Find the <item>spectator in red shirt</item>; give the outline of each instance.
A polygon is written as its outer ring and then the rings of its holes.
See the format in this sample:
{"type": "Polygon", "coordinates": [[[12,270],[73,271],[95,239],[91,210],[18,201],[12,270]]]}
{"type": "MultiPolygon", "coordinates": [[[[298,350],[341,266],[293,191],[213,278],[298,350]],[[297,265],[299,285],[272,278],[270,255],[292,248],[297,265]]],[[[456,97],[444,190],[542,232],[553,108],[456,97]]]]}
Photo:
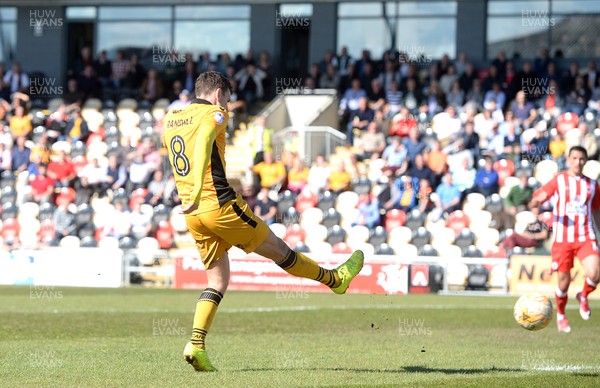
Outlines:
{"type": "Polygon", "coordinates": [[[47,165],[41,163],[38,168],[38,174],[30,180],[31,191],[29,196],[29,200],[34,202],[41,203],[50,202],[54,189],[54,180],[47,175],[47,165]]]}
{"type": "Polygon", "coordinates": [[[77,175],[74,168],[73,164],[70,160],[65,151],[59,151],[55,158],[49,162],[47,170],[47,174],[49,178],[54,179],[56,187],[70,187],[77,175]]]}

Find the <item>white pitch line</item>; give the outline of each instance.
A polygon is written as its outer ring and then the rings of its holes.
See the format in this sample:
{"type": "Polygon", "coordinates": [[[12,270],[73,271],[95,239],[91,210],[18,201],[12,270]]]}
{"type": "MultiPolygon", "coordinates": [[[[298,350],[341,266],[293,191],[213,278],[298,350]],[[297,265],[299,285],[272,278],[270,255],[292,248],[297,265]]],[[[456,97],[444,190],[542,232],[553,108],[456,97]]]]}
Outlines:
{"type": "Polygon", "coordinates": [[[540,367],[526,368],[527,370],[538,371],[555,371],[562,372],[566,371],[567,372],[590,371],[599,371],[600,369],[597,367],[588,366],[580,365],[558,365],[556,366],[540,367]]]}
{"type": "MultiPolygon", "coordinates": [[[[509,310],[512,312],[514,305],[477,306],[453,305],[436,305],[432,304],[418,305],[412,305],[404,304],[402,305],[356,305],[308,306],[304,305],[296,306],[251,307],[245,308],[221,308],[218,312],[225,313],[259,313],[282,312],[307,311],[324,310],[400,310],[404,309],[411,310],[452,310],[456,309],[479,310],[509,310]]],[[[578,309],[578,306],[568,306],[567,309],[572,310],[578,309]]]]}
{"type": "MultiPolygon", "coordinates": [[[[231,314],[242,313],[261,313],[284,312],[296,312],[326,310],[462,310],[507,310],[512,313],[514,305],[502,305],[482,306],[470,305],[448,304],[441,305],[431,304],[411,305],[413,304],[387,304],[383,305],[362,304],[358,305],[310,305],[259,307],[235,308],[221,307],[218,312],[231,314]]],[[[57,314],[72,313],[107,313],[109,314],[118,313],[189,313],[190,309],[113,309],[115,308],[89,310],[85,308],[77,309],[54,309],[45,311],[15,308],[0,309],[0,312],[41,313],[53,313],[57,314]]],[[[579,306],[571,305],[566,307],[567,310],[578,310],[579,306]]]]}

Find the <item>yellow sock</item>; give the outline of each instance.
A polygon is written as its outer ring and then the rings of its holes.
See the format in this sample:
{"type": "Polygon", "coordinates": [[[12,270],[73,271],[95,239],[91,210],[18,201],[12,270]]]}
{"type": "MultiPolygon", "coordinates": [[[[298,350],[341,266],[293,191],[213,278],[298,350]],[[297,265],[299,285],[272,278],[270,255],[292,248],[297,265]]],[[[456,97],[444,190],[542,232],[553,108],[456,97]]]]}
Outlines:
{"type": "Polygon", "coordinates": [[[315,280],[331,288],[339,286],[341,282],[339,276],[335,270],[330,270],[322,268],[314,261],[301,253],[290,250],[288,254],[284,260],[277,264],[287,272],[295,276],[315,280]]]}
{"type": "Polygon", "coordinates": [[[218,308],[218,306],[223,296],[219,291],[211,288],[206,288],[202,293],[198,300],[195,311],[191,341],[194,346],[203,349],[205,348],[205,338],[218,308]]]}

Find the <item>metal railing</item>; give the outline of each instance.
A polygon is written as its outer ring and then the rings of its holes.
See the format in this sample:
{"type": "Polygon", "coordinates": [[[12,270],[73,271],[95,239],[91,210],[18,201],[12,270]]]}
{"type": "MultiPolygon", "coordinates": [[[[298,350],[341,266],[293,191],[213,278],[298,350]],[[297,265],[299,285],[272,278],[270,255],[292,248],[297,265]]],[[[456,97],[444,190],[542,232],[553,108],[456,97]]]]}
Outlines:
{"type": "Polygon", "coordinates": [[[297,152],[299,156],[307,165],[311,164],[317,155],[323,155],[327,160],[335,151],[336,147],[343,146],[346,144],[346,135],[331,127],[321,126],[291,126],[276,132],[272,138],[272,147],[275,155],[281,155],[286,150],[293,150],[297,152]]]}

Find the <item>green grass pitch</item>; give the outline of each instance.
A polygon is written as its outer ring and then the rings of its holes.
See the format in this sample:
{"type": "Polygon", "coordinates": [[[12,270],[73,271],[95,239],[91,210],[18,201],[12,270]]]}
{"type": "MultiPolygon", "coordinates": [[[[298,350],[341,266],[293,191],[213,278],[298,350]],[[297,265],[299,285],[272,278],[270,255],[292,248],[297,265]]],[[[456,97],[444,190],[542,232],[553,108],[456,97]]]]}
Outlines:
{"type": "MultiPolygon", "coordinates": [[[[0,287],[0,387],[42,386],[123,387],[185,387],[392,386],[594,386],[600,381],[600,362],[597,339],[600,335],[600,316],[585,322],[579,317],[574,300],[570,301],[568,312],[573,333],[558,334],[554,321],[541,332],[528,332],[517,326],[512,316],[513,297],[477,297],[422,295],[405,296],[310,294],[299,292],[262,293],[230,292],[224,298],[207,341],[212,360],[219,372],[198,374],[182,359],[182,350],[190,335],[195,302],[198,291],[134,288],[116,289],[93,289],[34,287],[0,287]]],[[[600,302],[592,301],[591,308],[600,311],[600,302]]]]}

